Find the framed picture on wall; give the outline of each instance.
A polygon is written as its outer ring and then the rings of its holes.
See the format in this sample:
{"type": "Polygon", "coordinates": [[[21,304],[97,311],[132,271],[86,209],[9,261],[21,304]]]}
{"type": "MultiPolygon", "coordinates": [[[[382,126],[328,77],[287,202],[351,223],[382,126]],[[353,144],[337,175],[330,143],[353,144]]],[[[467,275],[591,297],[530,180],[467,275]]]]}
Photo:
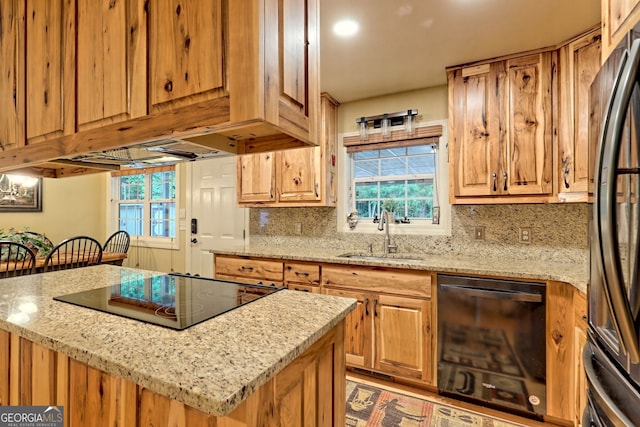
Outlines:
{"type": "Polygon", "coordinates": [[[0,174],[0,212],[42,212],[42,178],[18,175],[6,174],[0,174]]]}

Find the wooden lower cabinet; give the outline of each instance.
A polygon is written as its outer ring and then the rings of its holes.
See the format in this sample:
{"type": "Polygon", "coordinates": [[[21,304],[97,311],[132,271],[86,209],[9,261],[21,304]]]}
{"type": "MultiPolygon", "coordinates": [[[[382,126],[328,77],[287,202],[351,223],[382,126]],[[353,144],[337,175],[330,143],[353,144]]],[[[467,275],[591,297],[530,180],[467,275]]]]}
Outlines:
{"type": "Polygon", "coordinates": [[[430,292],[431,275],[427,272],[405,272],[388,269],[378,271],[350,266],[323,267],[322,280],[324,294],[347,297],[357,299],[357,308],[346,318],[345,345],[347,365],[430,384],[433,383],[432,367],[431,300],[426,295],[430,292]],[[371,292],[377,285],[395,287],[398,294],[406,290],[401,285],[402,277],[418,287],[421,281],[425,296],[418,297],[371,292]],[[352,280],[348,280],[345,274],[351,276],[352,280]],[[358,282],[362,288],[358,289],[358,282]],[[365,287],[368,281],[369,287],[365,287]]]}
{"type": "Polygon", "coordinates": [[[0,405],[55,405],[64,407],[64,427],[107,426],[135,427],[140,426],[170,427],[207,426],[249,427],[278,426],[314,426],[325,427],[345,425],[345,406],[346,396],[344,348],[344,320],[331,330],[267,383],[258,389],[229,414],[223,417],[208,414],[120,377],[98,370],[58,352],[43,347],[15,334],[0,330],[0,405]]]}
{"type": "Polygon", "coordinates": [[[288,289],[305,292],[320,293],[320,266],[316,263],[292,262],[288,261],[284,263],[284,284],[288,289]]]}

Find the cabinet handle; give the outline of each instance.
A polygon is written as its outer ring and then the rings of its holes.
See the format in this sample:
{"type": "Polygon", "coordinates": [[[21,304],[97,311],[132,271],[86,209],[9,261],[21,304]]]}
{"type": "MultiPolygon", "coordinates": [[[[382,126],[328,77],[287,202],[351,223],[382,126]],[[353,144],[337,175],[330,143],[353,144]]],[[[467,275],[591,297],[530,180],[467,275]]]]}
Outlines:
{"type": "Polygon", "coordinates": [[[307,272],[300,272],[296,271],[295,274],[297,276],[301,276],[308,277],[309,275],[309,273],[307,272]]]}
{"type": "Polygon", "coordinates": [[[493,190],[494,192],[497,191],[497,182],[496,184],[497,179],[497,175],[496,173],[492,173],[493,183],[493,190]]]}
{"type": "Polygon", "coordinates": [[[568,176],[570,172],[569,168],[567,166],[564,171],[564,184],[566,189],[570,188],[570,185],[568,181],[568,176]]]}
{"type": "Polygon", "coordinates": [[[315,195],[316,198],[319,198],[319,189],[318,191],[319,185],[317,181],[316,181],[314,185],[315,195]]]}
{"type": "Polygon", "coordinates": [[[369,314],[369,298],[365,298],[365,315],[368,316],[369,314]]]}
{"type": "Polygon", "coordinates": [[[506,172],[503,172],[504,184],[503,191],[507,191],[507,176],[508,176],[506,172]]]}
{"type": "Polygon", "coordinates": [[[378,315],[377,308],[378,302],[377,298],[375,299],[374,300],[374,317],[377,317],[378,315]]]}
{"type": "Polygon", "coordinates": [[[273,186],[271,186],[270,189],[270,198],[272,199],[274,198],[273,191],[273,186]]]}
{"type": "Polygon", "coordinates": [[[253,267],[247,266],[249,267],[245,266],[242,266],[241,269],[243,271],[249,271],[249,272],[253,271],[253,267]]]}

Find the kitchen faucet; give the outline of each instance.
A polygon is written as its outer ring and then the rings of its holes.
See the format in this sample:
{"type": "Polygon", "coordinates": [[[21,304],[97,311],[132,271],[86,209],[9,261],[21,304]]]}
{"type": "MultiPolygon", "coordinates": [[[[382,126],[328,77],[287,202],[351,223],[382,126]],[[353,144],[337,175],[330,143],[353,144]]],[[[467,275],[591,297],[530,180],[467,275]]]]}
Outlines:
{"type": "Polygon", "coordinates": [[[389,232],[390,225],[389,220],[389,212],[383,209],[378,225],[378,230],[381,231],[385,230],[385,234],[383,247],[384,255],[386,256],[391,252],[395,253],[397,249],[397,245],[392,243],[391,242],[389,232]],[[384,226],[386,222],[386,230],[384,226]]]}

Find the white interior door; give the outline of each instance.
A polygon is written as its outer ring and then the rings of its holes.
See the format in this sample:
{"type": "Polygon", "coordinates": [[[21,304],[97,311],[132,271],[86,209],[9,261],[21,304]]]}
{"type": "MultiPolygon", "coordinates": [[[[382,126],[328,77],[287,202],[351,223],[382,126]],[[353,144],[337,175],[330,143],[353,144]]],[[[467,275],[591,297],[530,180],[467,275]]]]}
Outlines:
{"type": "Polygon", "coordinates": [[[186,225],[187,233],[190,237],[190,273],[200,275],[204,277],[213,277],[214,271],[212,250],[217,249],[231,250],[244,248],[245,242],[245,228],[247,213],[247,209],[237,207],[236,188],[236,156],[229,156],[198,161],[191,163],[191,217],[186,225]],[[197,230],[192,230],[193,220],[197,220],[197,230]]]}

